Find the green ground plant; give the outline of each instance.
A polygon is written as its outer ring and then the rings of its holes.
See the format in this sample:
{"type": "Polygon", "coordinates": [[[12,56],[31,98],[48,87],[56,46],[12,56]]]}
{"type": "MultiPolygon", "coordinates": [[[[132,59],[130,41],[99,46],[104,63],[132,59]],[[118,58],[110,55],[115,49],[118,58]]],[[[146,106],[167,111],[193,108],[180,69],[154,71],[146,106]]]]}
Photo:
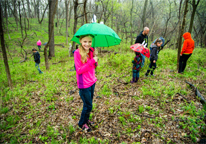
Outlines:
{"type": "MultiPolygon", "coordinates": [[[[167,124],[171,123],[179,126],[178,131],[189,134],[181,137],[178,143],[194,143],[201,135],[205,135],[206,127],[203,118],[206,112],[206,105],[202,105],[191,88],[185,82],[185,80],[189,81],[196,85],[201,94],[205,97],[206,93],[205,89],[206,69],[205,48],[195,48],[194,52],[187,64],[186,70],[183,75],[176,74],[177,54],[177,50],[170,49],[167,45],[158,55],[157,68],[155,72],[156,77],[143,77],[148,67],[149,59],[146,58],[145,66],[140,70],[140,78],[137,84],[129,84],[132,77],[132,64],[131,62],[135,55],[129,48],[130,44],[123,41],[120,45],[101,49],[117,52],[117,54],[112,53],[99,53],[99,59],[98,66],[96,70],[97,83],[96,84],[93,108],[90,118],[96,122],[100,122],[94,129],[94,133],[84,134],[80,134],[79,128],[76,124],[80,117],[82,106],[81,98],[79,97],[78,90],[76,83],[76,71],[70,71],[74,69],[74,61],[73,57],[69,57],[68,47],[65,43],[65,36],[60,34],[55,27],[55,43],[61,43],[65,45],[65,48],[55,46],[55,57],[49,60],[50,70],[46,71],[43,52],[40,52],[41,56],[40,68],[45,73],[40,76],[34,66],[31,49],[36,47],[36,42],[39,38],[43,43],[48,41],[47,26],[48,19],[44,19],[42,24],[38,25],[36,19],[31,19],[31,28],[28,32],[28,37],[26,40],[24,47],[28,54],[28,61],[20,63],[23,58],[21,54],[21,50],[17,40],[21,37],[20,31],[13,30],[10,34],[11,39],[5,34],[10,69],[13,85],[12,89],[8,87],[4,64],[3,61],[0,61],[0,86],[3,104],[0,110],[1,117],[0,128],[2,130],[0,136],[1,143],[35,143],[33,137],[39,138],[42,143],[62,143],[66,142],[75,143],[132,143],[126,140],[131,139],[138,134],[141,135],[141,129],[146,129],[152,127],[157,130],[152,132],[153,139],[160,139],[167,144],[167,140],[161,135],[166,135],[174,132],[167,129],[167,124]],[[176,93],[181,94],[189,100],[186,101],[176,93]],[[109,131],[111,124],[114,130],[109,131]],[[73,94],[69,93],[74,90],[73,94]],[[44,130],[44,134],[40,133],[44,130]],[[190,140],[186,141],[187,137],[190,140]]],[[[9,26],[13,25],[15,30],[14,20],[9,18],[10,23],[9,26]]],[[[175,143],[174,137],[170,137],[170,143],[175,143]]],[[[69,36],[73,32],[69,29],[69,36]]]]}

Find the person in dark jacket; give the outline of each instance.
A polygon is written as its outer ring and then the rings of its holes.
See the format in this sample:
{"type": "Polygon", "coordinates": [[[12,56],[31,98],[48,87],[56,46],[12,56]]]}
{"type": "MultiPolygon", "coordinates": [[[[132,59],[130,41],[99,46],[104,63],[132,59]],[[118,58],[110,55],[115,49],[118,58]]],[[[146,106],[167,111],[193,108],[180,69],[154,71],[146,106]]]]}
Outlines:
{"type": "Polygon", "coordinates": [[[162,43],[161,39],[157,39],[154,44],[151,45],[152,51],[151,50],[150,63],[149,68],[146,73],[145,76],[149,76],[148,75],[150,72],[151,70],[151,76],[154,76],[153,73],[156,67],[156,62],[158,58],[158,51],[159,47],[163,44],[162,43]]]}
{"type": "MultiPolygon", "coordinates": [[[[146,45],[145,45],[147,48],[148,44],[148,36],[147,36],[149,33],[149,28],[148,27],[144,27],[144,30],[140,32],[140,33],[137,37],[135,43],[136,44],[137,43],[141,43],[141,45],[144,41],[146,45]]],[[[142,58],[142,68],[144,66],[145,58],[145,56],[141,54],[142,58]]]]}
{"type": "Polygon", "coordinates": [[[40,63],[40,55],[38,51],[34,48],[32,50],[34,58],[35,66],[41,75],[43,73],[40,69],[39,65],[40,63]]]}
{"type": "MultiPolygon", "coordinates": [[[[159,38],[162,42],[162,44],[159,48],[158,51],[158,55],[160,51],[164,48],[165,40],[163,37],[159,37],[159,38]]],[[[152,43],[151,45],[155,43],[155,41],[158,39],[155,39],[152,43]]],[[[150,51],[151,53],[152,49],[150,45],[150,51]]]]}

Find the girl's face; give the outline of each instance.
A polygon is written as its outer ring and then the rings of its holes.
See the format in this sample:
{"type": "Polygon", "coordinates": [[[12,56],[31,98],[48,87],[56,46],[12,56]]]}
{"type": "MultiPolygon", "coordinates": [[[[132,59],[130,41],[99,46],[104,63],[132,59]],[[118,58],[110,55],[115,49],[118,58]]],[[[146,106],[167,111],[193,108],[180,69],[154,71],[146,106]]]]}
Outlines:
{"type": "Polygon", "coordinates": [[[160,47],[162,44],[162,42],[160,43],[157,42],[157,47],[160,47]]]}
{"type": "Polygon", "coordinates": [[[92,37],[88,36],[85,37],[80,40],[80,42],[82,45],[82,46],[86,51],[89,50],[90,46],[91,48],[92,42],[92,37]]]}

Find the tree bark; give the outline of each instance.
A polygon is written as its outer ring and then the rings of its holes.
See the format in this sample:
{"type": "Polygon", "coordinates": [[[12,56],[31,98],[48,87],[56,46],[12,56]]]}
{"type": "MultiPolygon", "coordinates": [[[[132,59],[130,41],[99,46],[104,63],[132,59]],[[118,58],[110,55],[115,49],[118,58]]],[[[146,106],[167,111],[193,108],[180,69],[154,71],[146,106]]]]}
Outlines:
{"type": "Polygon", "coordinates": [[[54,11],[56,4],[55,6],[57,0],[48,0],[49,4],[49,39],[51,34],[51,37],[49,45],[49,57],[54,57],[55,55],[54,40],[54,30],[52,30],[52,28],[54,21],[53,16],[55,12],[56,14],[56,10],[54,11]]]}
{"type": "Polygon", "coordinates": [[[130,26],[131,28],[130,33],[131,31],[130,35],[131,39],[131,43],[130,43],[132,46],[133,42],[133,31],[132,33],[133,29],[133,16],[132,18],[133,10],[133,6],[134,0],[132,0],[132,3],[130,13],[130,17],[131,15],[130,20],[130,26]]]}
{"type": "MultiPolygon", "coordinates": [[[[113,30],[113,21],[114,13],[113,15],[114,7],[113,0],[112,0],[112,4],[111,15],[111,27],[113,30]]],[[[132,1],[133,1],[134,0],[132,0],[132,1]]],[[[133,8],[133,5],[132,6],[133,8]]]]}
{"type": "MultiPolygon", "coordinates": [[[[152,13],[152,24],[154,24],[154,9],[153,5],[152,0],[150,0],[151,7],[152,13]]],[[[151,31],[151,41],[155,40],[154,39],[154,32],[151,31]]]]}
{"type": "Polygon", "coordinates": [[[18,1],[19,5],[19,16],[20,20],[19,20],[21,31],[22,39],[23,37],[23,29],[21,17],[20,6],[20,1],[18,1]]]}
{"type": "Polygon", "coordinates": [[[38,15],[38,20],[39,24],[41,24],[44,18],[45,13],[49,5],[50,4],[47,4],[45,10],[44,8],[44,12],[43,12],[41,20],[40,21],[39,14],[38,15]]]}
{"type": "MultiPolygon", "coordinates": [[[[24,4],[24,0],[22,0],[23,8],[25,16],[26,20],[27,18],[28,26],[28,31],[30,27],[29,26],[29,18],[27,16],[24,4]]],[[[24,23],[26,24],[26,22],[24,23]]],[[[26,29],[26,25],[25,26],[26,29]]]]}
{"type": "Polygon", "coordinates": [[[190,24],[188,33],[189,31],[191,33],[192,32],[193,22],[194,22],[194,18],[198,4],[199,4],[200,0],[197,1],[197,4],[195,4],[195,0],[193,0],[192,6],[193,8],[192,14],[190,20],[190,24]]]}
{"type": "Polygon", "coordinates": [[[85,22],[88,23],[87,17],[86,8],[87,0],[84,0],[84,10],[85,22]]]}
{"type": "Polygon", "coordinates": [[[6,73],[9,87],[13,88],[12,87],[12,83],[10,71],[8,63],[8,61],[5,45],[4,34],[3,29],[3,25],[2,10],[1,12],[2,8],[1,3],[0,4],[0,10],[1,8],[0,13],[0,32],[1,46],[3,56],[5,68],[6,69],[6,73]]]}
{"type": "MultiPolygon", "coordinates": [[[[18,1],[19,11],[19,16],[20,20],[18,21],[20,21],[20,25],[22,38],[22,42],[19,41],[19,42],[21,49],[21,53],[23,49],[23,52],[24,50],[25,56],[22,52],[22,54],[24,58],[24,60],[20,62],[23,62],[27,60],[27,53],[23,47],[25,41],[27,37],[26,25],[26,21],[24,17],[24,30],[25,36],[23,33],[23,27],[22,20],[21,11],[20,6],[21,8],[20,3],[20,1],[18,1]]],[[[25,9],[24,4],[24,2],[23,5],[23,9],[25,9]]],[[[23,0],[21,1],[23,2],[23,0]]]]}
{"type": "Polygon", "coordinates": [[[146,16],[146,12],[148,1],[149,0],[145,0],[143,12],[142,19],[142,25],[144,29],[145,25],[145,21],[146,17],[144,16],[146,16]]]}
{"type": "Polygon", "coordinates": [[[185,26],[187,11],[188,13],[187,7],[188,9],[188,0],[185,0],[185,6],[183,20],[181,29],[179,37],[178,49],[177,64],[177,69],[179,69],[179,61],[181,49],[182,41],[182,37],[185,26]]]}
{"type": "Polygon", "coordinates": [[[29,0],[27,0],[27,5],[28,13],[28,17],[31,18],[31,14],[30,16],[31,13],[30,4],[29,0]]]}
{"type": "Polygon", "coordinates": [[[69,1],[68,3],[68,0],[65,0],[66,14],[66,45],[68,45],[68,10],[69,8],[70,0],[69,1]]]}
{"type": "Polygon", "coordinates": [[[17,27],[17,31],[18,29],[18,23],[19,19],[18,19],[17,6],[16,0],[12,0],[13,10],[13,15],[14,15],[17,27]]]}
{"type": "Polygon", "coordinates": [[[70,26],[70,24],[71,20],[70,22],[71,18],[71,15],[73,7],[72,5],[72,1],[70,1],[70,6],[69,13],[68,26],[69,28],[70,26]]]}
{"type": "Polygon", "coordinates": [[[36,0],[33,0],[34,12],[34,18],[38,17],[37,16],[37,11],[36,4],[36,0]]]}
{"type": "Polygon", "coordinates": [[[169,6],[169,16],[166,21],[165,31],[164,32],[163,37],[165,37],[167,32],[167,29],[169,21],[171,18],[171,2],[169,0],[170,5],[169,6]]]}
{"type": "MultiPolygon", "coordinates": [[[[55,15],[58,3],[58,0],[56,0],[54,4],[54,10],[53,8],[54,11],[53,12],[50,21],[51,19],[50,23],[51,21],[51,25],[49,22],[49,24],[51,27],[50,31],[51,30],[49,35],[49,39],[45,47],[44,48],[44,52],[45,62],[46,70],[49,70],[49,66],[48,57],[47,49],[51,42],[54,30],[54,21],[53,23],[55,15]]],[[[49,0],[49,4],[51,1],[53,0],[49,0]]]]}
{"type": "MultiPolygon", "coordinates": [[[[73,0],[74,4],[74,23],[73,32],[73,36],[76,32],[77,26],[77,21],[78,17],[77,14],[78,0],[73,0]]],[[[73,42],[72,45],[72,47],[69,53],[69,56],[71,56],[71,52],[75,49],[75,42],[73,42]]]]}

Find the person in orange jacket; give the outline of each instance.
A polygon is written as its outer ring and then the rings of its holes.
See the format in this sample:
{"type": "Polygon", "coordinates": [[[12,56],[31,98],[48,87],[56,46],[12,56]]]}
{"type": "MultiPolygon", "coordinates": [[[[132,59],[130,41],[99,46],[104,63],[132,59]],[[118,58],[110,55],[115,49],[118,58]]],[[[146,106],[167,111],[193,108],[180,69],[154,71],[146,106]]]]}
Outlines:
{"type": "Polygon", "coordinates": [[[195,42],[194,41],[191,37],[191,34],[188,32],[187,32],[183,34],[183,36],[185,40],[183,44],[182,50],[180,54],[179,64],[179,68],[178,73],[183,73],[185,69],[187,61],[192,54],[195,46],[195,42]]]}

